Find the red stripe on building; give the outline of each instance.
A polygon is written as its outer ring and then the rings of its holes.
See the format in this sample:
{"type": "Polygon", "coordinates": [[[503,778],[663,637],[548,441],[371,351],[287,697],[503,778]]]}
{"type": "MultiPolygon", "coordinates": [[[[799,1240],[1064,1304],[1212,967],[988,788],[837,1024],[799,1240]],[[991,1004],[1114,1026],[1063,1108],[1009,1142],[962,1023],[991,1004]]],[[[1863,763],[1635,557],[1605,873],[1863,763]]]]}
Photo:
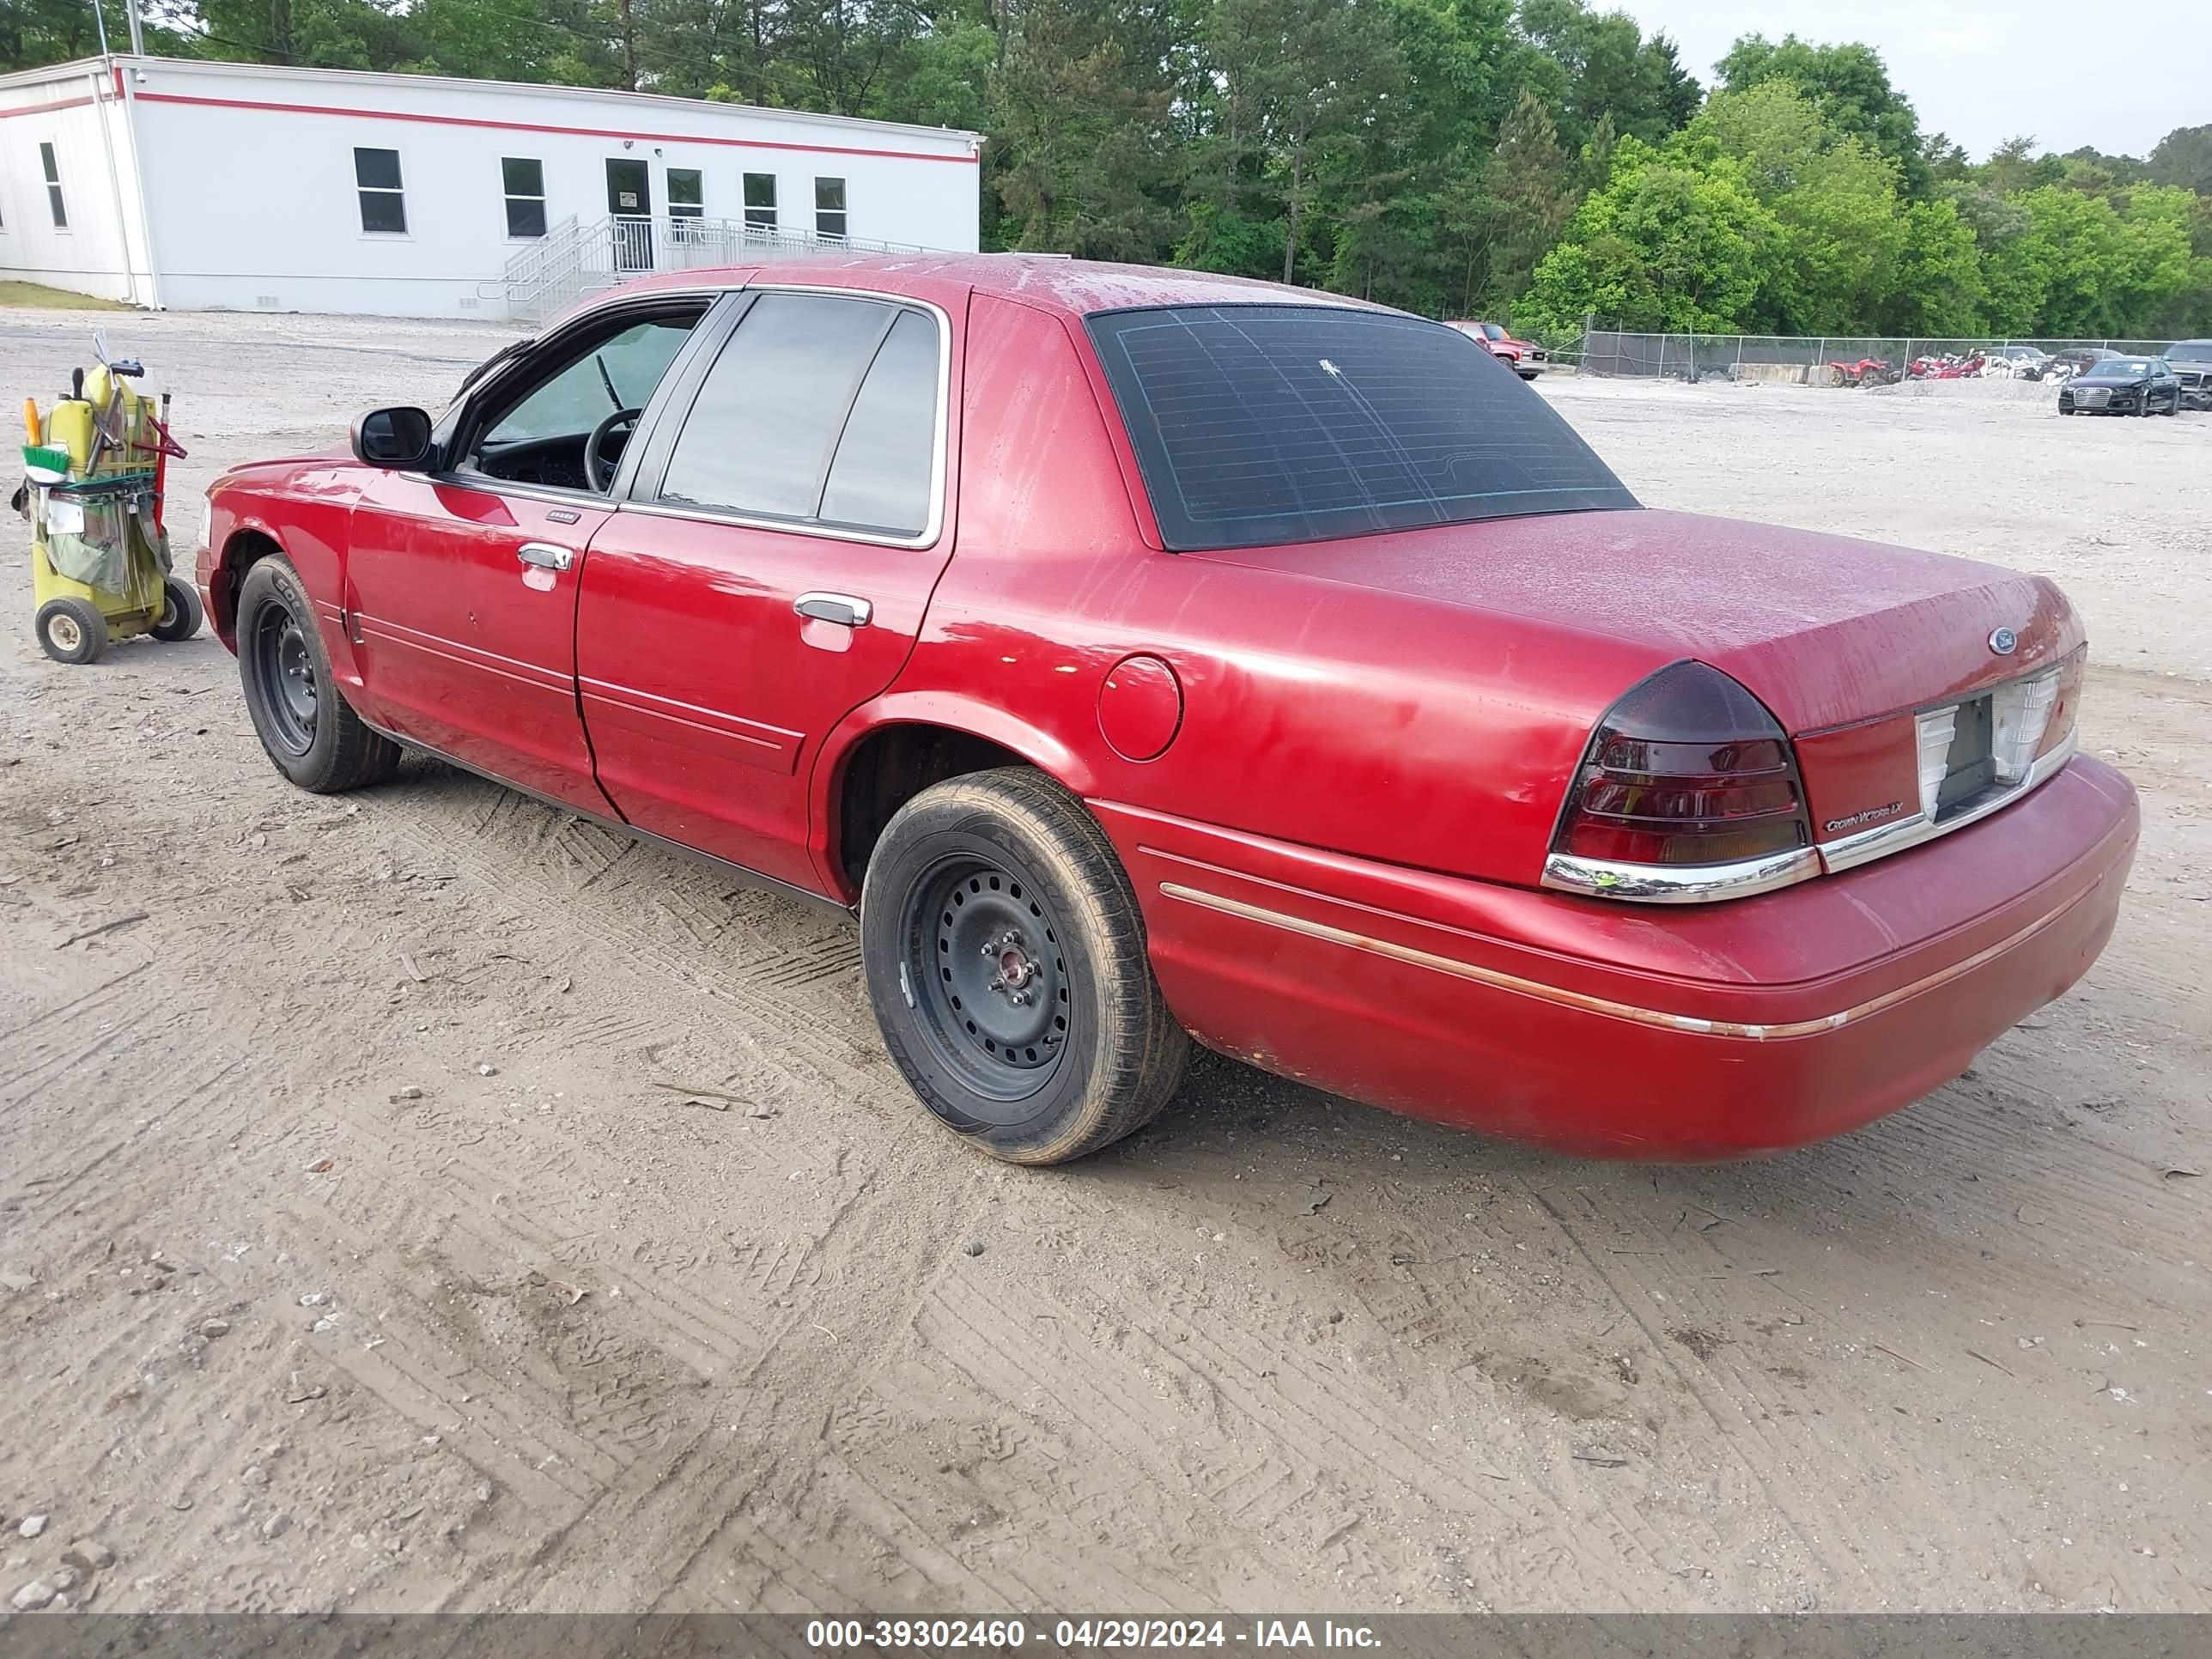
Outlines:
{"type": "Polygon", "coordinates": [[[0,108],[0,119],[56,111],[90,105],[96,101],[90,94],[43,104],[3,108],[0,108]]]}
{"type": "Polygon", "coordinates": [[[490,130],[710,145],[807,153],[975,164],[977,156],[775,142],[763,140],[501,121],[435,114],[200,97],[143,91],[136,95],[138,103],[161,103],[412,122],[490,130]]]}

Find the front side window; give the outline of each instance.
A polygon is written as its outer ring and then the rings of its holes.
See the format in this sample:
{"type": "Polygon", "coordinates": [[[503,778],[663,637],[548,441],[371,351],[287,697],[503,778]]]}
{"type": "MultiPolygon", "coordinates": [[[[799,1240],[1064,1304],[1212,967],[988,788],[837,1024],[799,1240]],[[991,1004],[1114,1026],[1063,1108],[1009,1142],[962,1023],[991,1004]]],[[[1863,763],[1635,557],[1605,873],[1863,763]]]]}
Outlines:
{"type": "Polygon", "coordinates": [[[362,228],[364,233],[404,234],[407,228],[398,151],[386,149],[355,148],[354,156],[362,228]]]}
{"type": "Polygon", "coordinates": [[[621,325],[586,342],[550,351],[538,373],[526,374],[509,392],[495,392],[467,465],[497,479],[600,490],[633,431],[635,422],[614,419],[626,411],[642,411],[701,314],[690,311],[621,325]],[[613,423],[594,458],[586,456],[586,444],[602,422],[613,423]]]}
{"type": "Polygon", "coordinates": [[[822,237],[842,240],[846,236],[848,222],[846,183],[843,179],[820,177],[815,180],[817,234],[822,237]]]}
{"type": "Polygon", "coordinates": [[[59,179],[57,155],[52,143],[40,143],[40,149],[43,173],[47,191],[53,226],[57,228],[68,228],[68,221],[62,186],[59,179]]]}
{"type": "Polygon", "coordinates": [[[933,516],[938,428],[941,410],[939,327],[933,316],[908,307],[826,295],[778,292],[760,296],[709,369],[672,450],[659,494],[667,504],[725,510],[755,518],[907,538],[925,534],[933,516]]]}
{"type": "Polygon", "coordinates": [[[510,238],[542,238],[548,233],[543,164],[540,160],[526,158],[503,158],[501,163],[507,232],[510,238]]]}
{"type": "Polygon", "coordinates": [[[749,173],[744,175],[744,223],[749,229],[774,230],[777,226],[777,179],[775,174],[749,173]]]}
{"type": "Polygon", "coordinates": [[[1095,314],[1087,320],[1167,547],[1181,551],[1251,547],[1550,512],[1636,507],[1635,499],[1564,420],[1509,368],[1467,337],[1414,317],[1346,307],[1256,305],[1146,309],[1095,314]]]}

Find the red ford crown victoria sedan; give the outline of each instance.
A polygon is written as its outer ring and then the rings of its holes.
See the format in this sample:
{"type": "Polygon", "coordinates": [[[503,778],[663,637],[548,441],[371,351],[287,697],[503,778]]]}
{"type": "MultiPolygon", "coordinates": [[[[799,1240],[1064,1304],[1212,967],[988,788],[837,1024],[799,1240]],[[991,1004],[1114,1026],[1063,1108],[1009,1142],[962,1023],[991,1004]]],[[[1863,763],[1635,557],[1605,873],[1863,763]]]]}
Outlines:
{"type": "Polygon", "coordinates": [[[1703,1158],[1792,1146],[1861,1125],[1955,1078],[1993,1037],[2078,980],[2109,937],[2138,833],[2130,786],[2075,746],[2084,631],[2051,582],[1960,558],[1644,507],[1545,401],[1479,343],[1442,325],[1328,295],[1201,275],[1005,256],[829,259],[659,276],[611,293],[477,370],[443,415],[385,409],[360,420],[349,450],[240,466],[215,484],[198,578],[268,755],[297,786],[333,792],[386,778],[410,747],[859,916],[867,989],[889,1049],[928,1110],[988,1153],[1034,1164],[1080,1157],[1145,1124],[1176,1090],[1191,1040],[1356,1099],[1482,1131],[1607,1156],[1703,1158]]]}

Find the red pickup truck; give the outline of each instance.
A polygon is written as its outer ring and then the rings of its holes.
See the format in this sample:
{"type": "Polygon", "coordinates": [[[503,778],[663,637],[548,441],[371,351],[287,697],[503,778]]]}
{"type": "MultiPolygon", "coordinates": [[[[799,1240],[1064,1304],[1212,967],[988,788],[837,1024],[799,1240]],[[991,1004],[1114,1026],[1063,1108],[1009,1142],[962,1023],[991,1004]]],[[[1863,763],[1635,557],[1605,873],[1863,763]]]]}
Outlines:
{"type": "Polygon", "coordinates": [[[1515,339],[1501,325],[1475,320],[1449,320],[1446,325],[1477,340],[1495,356],[1508,362],[1524,380],[1534,380],[1548,365],[1548,354],[1534,343],[1515,339]]]}

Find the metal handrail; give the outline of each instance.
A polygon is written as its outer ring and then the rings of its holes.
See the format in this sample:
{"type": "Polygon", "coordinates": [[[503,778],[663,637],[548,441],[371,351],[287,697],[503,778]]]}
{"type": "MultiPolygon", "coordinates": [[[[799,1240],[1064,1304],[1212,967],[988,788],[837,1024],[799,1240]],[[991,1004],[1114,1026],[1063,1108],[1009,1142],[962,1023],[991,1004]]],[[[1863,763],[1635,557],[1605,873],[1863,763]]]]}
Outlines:
{"type": "Polygon", "coordinates": [[[653,270],[684,270],[792,258],[832,252],[923,253],[936,251],[920,246],[748,224],[741,219],[664,215],[608,216],[592,221],[565,218],[538,241],[507,260],[501,283],[510,319],[537,323],[598,291],[653,270]]]}

